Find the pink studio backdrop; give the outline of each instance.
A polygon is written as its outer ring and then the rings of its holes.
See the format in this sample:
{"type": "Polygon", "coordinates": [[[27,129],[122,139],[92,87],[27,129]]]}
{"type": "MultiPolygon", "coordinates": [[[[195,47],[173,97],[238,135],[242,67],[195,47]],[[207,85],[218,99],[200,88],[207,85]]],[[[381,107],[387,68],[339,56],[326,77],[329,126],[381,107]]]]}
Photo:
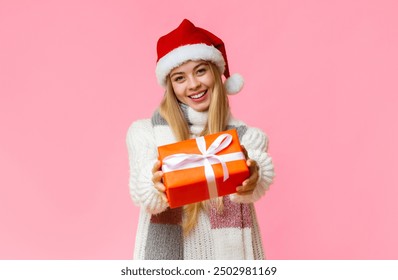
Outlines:
{"type": "Polygon", "coordinates": [[[156,83],[154,72],[156,55],[155,48],[158,37],[176,27],[184,17],[220,36],[226,43],[231,70],[242,74],[246,81],[245,89],[238,95],[230,98],[234,115],[251,125],[262,128],[270,137],[270,152],[275,162],[277,179],[269,192],[256,206],[268,259],[398,259],[398,171],[397,85],[398,63],[398,25],[396,1],[286,1],[115,1],[26,1],[0,0],[0,259],[132,259],[138,210],[130,199],[128,191],[128,166],[125,136],[130,123],[136,119],[149,117],[159,102],[163,91],[156,83]]]}

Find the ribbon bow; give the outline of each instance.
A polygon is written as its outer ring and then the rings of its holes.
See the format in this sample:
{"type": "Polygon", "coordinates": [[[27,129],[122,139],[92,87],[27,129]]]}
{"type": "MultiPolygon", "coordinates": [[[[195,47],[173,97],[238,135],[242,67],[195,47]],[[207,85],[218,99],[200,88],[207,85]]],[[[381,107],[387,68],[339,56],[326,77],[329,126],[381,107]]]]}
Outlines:
{"type": "Polygon", "coordinates": [[[168,172],[202,166],[204,166],[206,179],[208,186],[210,199],[218,196],[215,174],[211,165],[219,163],[221,164],[223,172],[223,181],[226,181],[229,177],[229,173],[226,162],[236,160],[245,159],[244,153],[239,152],[223,155],[216,155],[231,144],[233,137],[229,134],[222,134],[216,138],[206,151],[206,144],[204,136],[195,139],[199,150],[202,154],[191,154],[181,153],[168,156],[163,159],[162,168],[162,172],[168,172]]]}

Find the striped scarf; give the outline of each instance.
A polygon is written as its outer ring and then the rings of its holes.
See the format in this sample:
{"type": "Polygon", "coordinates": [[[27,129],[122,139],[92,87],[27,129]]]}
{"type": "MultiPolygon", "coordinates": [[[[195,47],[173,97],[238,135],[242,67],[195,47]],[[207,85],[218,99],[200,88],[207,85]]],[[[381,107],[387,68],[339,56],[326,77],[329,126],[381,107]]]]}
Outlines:
{"type": "MultiPolygon", "coordinates": [[[[245,204],[235,203],[230,200],[228,195],[223,198],[223,211],[217,210],[216,206],[210,204],[209,210],[204,212],[210,224],[210,228],[204,230],[207,239],[211,239],[214,247],[210,251],[214,253],[197,256],[193,258],[203,258],[226,259],[232,256],[236,259],[242,259],[263,258],[262,246],[261,241],[259,236],[253,238],[251,229],[256,221],[253,204],[245,204]],[[227,237],[225,229],[234,229],[227,237]],[[257,249],[252,247],[261,248],[257,249]]],[[[183,213],[182,207],[173,209],[168,208],[167,210],[159,214],[151,216],[145,248],[145,259],[157,259],[174,260],[192,258],[192,256],[184,256],[184,239],[189,237],[183,235],[182,222],[183,213]]],[[[154,131],[156,142],[158,146],[171,143],[176,141],[165,119],[161,117],[157,110],[151,120],[154,131]]],[[[199,118],[192,117],[190,114],[193,110],[182,103],[181,107],[190,127],[192,133],[198,135],[203,128],[206,121],[207,115],[198,114],[199,118]]],[[[243,125],[238,126],[230,124],[227,129],[236,128],[240,141],[247,130],[247,126],[243,125]]],[[[206,246],[206,244],[195,244],[195,247],[206,246]]],[[[206,248],[201,250],[206,252],[206,248]]]]}

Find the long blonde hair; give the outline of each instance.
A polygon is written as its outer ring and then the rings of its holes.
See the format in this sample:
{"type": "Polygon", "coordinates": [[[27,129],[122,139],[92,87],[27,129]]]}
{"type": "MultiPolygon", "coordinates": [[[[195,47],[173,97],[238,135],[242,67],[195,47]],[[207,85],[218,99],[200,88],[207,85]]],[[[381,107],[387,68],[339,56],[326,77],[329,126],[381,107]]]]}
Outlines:
{"type": "MultiPolygon", "coordinates": [[[[222,81],[221,75],[217,67],[213,63],[209,62],[210,69],[215,81],[210,98],[210,105],[208,111],[208,120],[201,135],[205,135],[220,132],[226,130],[228,119],[230,115],[230,109],[228,99],[225,88],[222,81]]],[[[190,138],[189,126],[179,105],[179,103],[173,89],[170,77],[167,77],[167,83],[166,92],[160,106],[160,115],[166,120],[172,131],[177,141],[182,141],[190,138]]],[[[185,234],[189,233],[192,228],[196,225],[200,209],[206,206],[204,203],[195,203],[184,206],[183,230],[185,234]]],[[[218,204],[220,209],[222,204],[220,199],[218,199],[218,204]]]]}

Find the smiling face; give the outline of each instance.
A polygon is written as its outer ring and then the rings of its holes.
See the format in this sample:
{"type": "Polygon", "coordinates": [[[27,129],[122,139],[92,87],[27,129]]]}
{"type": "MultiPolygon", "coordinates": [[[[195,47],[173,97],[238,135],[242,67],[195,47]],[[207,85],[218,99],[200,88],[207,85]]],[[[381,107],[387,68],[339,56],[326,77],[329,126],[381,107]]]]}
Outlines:
{"type": "Polygon", "coordinates": [[[207,111],[210,105],[210,99],[215,82],[213,74],[207,61],[200,61],[189,61],[172,70],[170,74],[170,78],[173,89],[176,96],[179,101],[187,105],[196,111],[202,112],[203,111],[207,111]]]}

